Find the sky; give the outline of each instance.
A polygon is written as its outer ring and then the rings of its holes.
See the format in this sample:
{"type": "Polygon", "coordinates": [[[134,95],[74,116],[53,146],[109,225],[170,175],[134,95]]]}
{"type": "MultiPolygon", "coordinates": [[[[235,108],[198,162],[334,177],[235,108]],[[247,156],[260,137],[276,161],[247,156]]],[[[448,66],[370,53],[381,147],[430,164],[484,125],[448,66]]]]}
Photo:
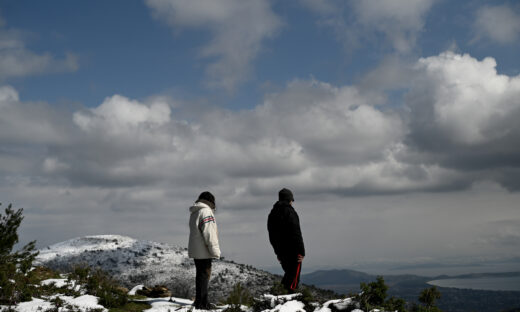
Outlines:
{"type": "Polygon", "coordinates": [[[326,268],[345,268],[376,272],[432,274],[520,270],[520,58],[520,5],[519,1],[375,0],[242,0],[51,1],[1,0],[0,5],[0,203],[25,209],[19,238],[22,243],[36,239],[39,247],[81,236],[99,234],[121,234],[136,238],[187,246],[189,207],[202,191],[211,191],[216,198],[221,251],[226,258],[274,271],[280,270],[267,236],[266,219],[281,187],[292,189],[307,251],[303,273],[326,268]]]}

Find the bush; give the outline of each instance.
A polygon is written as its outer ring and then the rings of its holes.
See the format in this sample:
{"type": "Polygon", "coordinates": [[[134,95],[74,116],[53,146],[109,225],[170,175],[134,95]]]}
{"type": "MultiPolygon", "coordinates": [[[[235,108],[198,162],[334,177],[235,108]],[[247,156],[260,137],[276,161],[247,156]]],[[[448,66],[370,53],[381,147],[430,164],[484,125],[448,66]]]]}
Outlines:
{"type": "Polygon", "coordinates": [[[382,276],[378,276],[375,282],[367,283],[361,283],[360,286],[362,292],[354,298],[359,302],[361,309],[368,311],[376,308],[381,309],[385,311],[391,311],[406,312],[406,301],[400,298],[392,297],[385,301],[387,296],[388,286],[386,285],[382,276]]]}
{"type": "Polygon", "coordinates": [[[86,291],[88,294],[99,297],[99,304],[100,304],[107,308],[116,308],[124,306],[128,303],[128,294],[119,286],[117,282],[106,273],[100,269],[93,269],[85,264],[78,264],[73,267],[71,272],[68,277],[69,282],[70,281],[74,280],[81,284],[85,285],[86,291]]]}
{"type": "Polygon", "coordinates": [[[441,294],[434,285],[433,287],[425,289],[420,293],[419,300],[423,305],[424,306],[421,306],[415,307],[415,310],[419,312],[440,312],[441,310],[435,305],[436,301],[436,300],[441,298],[441,294]]]}
{"type": "Polygon", "coordinates": [[[227,298],[224,302],[225,304],[234,305],[238,305],[238,306],[242,305],[251,306],[253,303],[253,297],[247,288],[244,288],[241,283],[236,283],[238,284],[235,284],[232,290],[227,298]]]}
{"type": "Polygon", "coordinates": [[[425,289],[422,291],[419,297],[419,301],[428,307],[432,307],[435,306],[435,300],[440,299],[441,295],[440,293],[434,285],[433,287],[425,289]]]}
{"type": "Polygon", "coordinates": [[[315,299],[310,289],[303,286],[299,288],[299,292],[300,292],[302,296],[300,300],[304,303],[304,309],[306,312],[310,312],[314,311],[316,307],[315,308],[314,303],[315,299]]]}
{"type": "Polygon", "coordinates": [[[269,291],[269,293],[276,296],[283,295],[287,295],[288,293],[284,286],[283,286],[281,282],[275,282],[269,291]]]}
{"type": "Polygon", "coordinates": [[[0,304],[9,305],[14,305],[22,301],[29,301],[35,293],[36,289],[31,283],[33,272],[31,272],[32,263],[38,254],[35,250],[35,241],[30,242],[17,252],[12,252],[13,247],[18,241],[18,236],[17,231],[23,219],[22,213],[24,209],[19,209],[15,212],[10,204],[5,210],[5,215],[0,215],[0,304]]]}
{"type": "Polygon", "coordinates": [[[362,293],[359,295],[357,297],[362,309],[369,310],[375,307],[381,307],[384,303],[385,299],[387,295],[388,286],[386,285],[382,276],[378,276],[375,282],[367,283],[361,283],[360,286],[362,293]]]}
{"type": "Polygon", "coordinates": [[[405,306],[406,304],[405,300],[400,298],[392,297],[386,301],[383,306],[385,310],[392,311],[405,312],[406,310],[405,306]]]}

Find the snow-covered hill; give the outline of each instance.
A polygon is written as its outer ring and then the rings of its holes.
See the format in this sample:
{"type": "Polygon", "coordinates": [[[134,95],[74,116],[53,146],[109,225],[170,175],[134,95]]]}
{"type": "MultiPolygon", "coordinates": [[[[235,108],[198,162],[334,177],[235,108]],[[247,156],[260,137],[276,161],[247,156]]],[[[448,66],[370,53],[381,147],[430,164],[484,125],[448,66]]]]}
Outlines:
{"type": "MultiPolygon", "coordinates": [[[[77,238],[52,245],[41,250],[36,262],[54,269],[67,270],[76,264],[87,264],[92,267],[99,267],[117,279],[125,286],[130,288],[138,284],[152,285],[165,285],[171,290],[173,295],[182,298],[191,298],[194,294],[194,282],[195,268],[192,260],[188,258],[187,249],[166,244],[139,240],[128,237],[116,235],[96,235],[77,238]]],[[[225,260],[218,260],[213,262],[210,295],[216,300],[226,297],[234,285],[239,282],[250,290],[256,296],[267,293],[269,289],[279,277],[264,271],[256,269],[251,266],[240,264],[225,260]]]]}

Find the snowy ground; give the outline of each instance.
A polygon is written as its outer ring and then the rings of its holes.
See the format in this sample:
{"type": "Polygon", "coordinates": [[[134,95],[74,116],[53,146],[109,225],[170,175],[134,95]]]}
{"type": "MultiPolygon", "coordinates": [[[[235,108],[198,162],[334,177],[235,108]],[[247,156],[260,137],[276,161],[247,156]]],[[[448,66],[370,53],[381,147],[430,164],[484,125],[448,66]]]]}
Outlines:
{"type": "MultiPolygon", "coordinates": [[[[62,295],[52,296],[48,298],[35,298],[31,301],[18,304],[15,308],[15,311],[22,312],[42,312],[54,308],[53,299],[57,297],[64,301],[63,307],[58,310],[61,312],[71,311],[66,307],[71,305],[74,311],[89,312],[95,309],[101,311],[108,312],[108,309],[100,305],[97,297],[85,294],[74,298],[74,297],[62,295]]],[[[193,301],[186,299],[173,297],[171,298],[144,298],[137,301],[142,302],[146,302],[152,306],[144,312],[196,312],[197,310],[192,307],[193,301]]],[[[300,294],[280,296],[275,296],[266,294],[260,299],[267,304],[265,312],[305,312],[303,303],[297,299],[300,294]]],[[[330,306],[333,305],[340,310],[352,303],[351,298],[328,301],[322,305],[316,305],[315,312],[331,312],[330,306]]],[[[77,288],[76,283],[68,284],[66,279],[49,279],[41,282],[42,286],[52,284],[59,287],[72,287],[77,288]]],[[[129,292],[129,295],[135,295],[136,291],[142,288],[144,285],[138,285],[129,292]]],[[[219,307],[211,312],[221,312],[228,308],[228,304],[219,307]]],[[[252,312],[253,309],[242,305],[241,309],[245,312],[252,312]]],[[[0,306],[0,311],[8,307],[0,306]]],[[[355,312],[363,312],[360,310],[352,310],[355,312]]]]}
{"type": "MultiPolygon", "coordinates": [[[[78,310],[86,312],[93,309],[101,309],[104,311],[109,311],[102,306],[98,304],[98,298],[90,295],[83,295],[75,298],[67,296],[60,296],[58,297],[64,301],[64,306],[70,305],[78,310]]],[[[19,304],[15,307],[15,310],[21,312],[38,312],[45,311],[54,307],[53,303],[50,302],[50,299],[45,300],[43,299],[33,298],[33,300],[28,302],[23,302],[19,304]]],[[[0,309],[7,308],[0,305],[0,309]]],[[[59,311],[68,311],[64,308],[59,311]]]]}

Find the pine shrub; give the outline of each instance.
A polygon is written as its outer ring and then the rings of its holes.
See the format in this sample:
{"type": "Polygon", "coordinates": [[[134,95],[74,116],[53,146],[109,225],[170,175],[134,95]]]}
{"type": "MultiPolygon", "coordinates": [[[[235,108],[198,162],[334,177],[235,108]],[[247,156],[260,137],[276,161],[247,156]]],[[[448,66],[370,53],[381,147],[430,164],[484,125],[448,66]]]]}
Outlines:
{"type": "Polygon", "coordinates": [[[373,308],[382,306],[384,302],[387,295],[388,286],[386,285],[382,276],[378,276],[375,282],[367,283],[361,283],[360,286],[362,293],[356,297],[359,302],[360,302],[362,309],[369,310],[373,308]]]}
{"type": "Polygon", "coordinates": [[[24,209],[13,210],[11,203],[5,210],[5,215],[0,214],[0,304],[11,306],[23,301],[29,301],[37,290],[31,283],[34,274],[31,270],[33,262],[38,253],[35,250],[35,241],[30,242],[20,250],[15,252],[12,251],[14,246],[19,240],[17,231],[23,219],[22,213],[24,209]]]}
{"type": "Polygon", "coordinates": [[[419,299],[418,297],[419,301],[420,302],[424,305],[420,306],[416,306],[414,307],[414,311],[421,312],[441,312],[441,311],[436,305],[436,300],[441,298],[441,294],[434,285],[433,287],[424,289],[420,294],[419,299]]]}
{"type": "Polygon", "coordinates": [[[231,305],[236,305],[241,306],[239,305],[251,306],[253,303],[253,297],[247,288],[243,287],[241,283],[240,282],[235,284],[232,290],[227,298],[224,303],[231,305]]]}
{"type": "Polygon", "coordinates": [[[270,289],[269,293],[276,296],[283,295],[287,295],[288,293],[287,291],[281,282],[275,282],[270,289]]]}

